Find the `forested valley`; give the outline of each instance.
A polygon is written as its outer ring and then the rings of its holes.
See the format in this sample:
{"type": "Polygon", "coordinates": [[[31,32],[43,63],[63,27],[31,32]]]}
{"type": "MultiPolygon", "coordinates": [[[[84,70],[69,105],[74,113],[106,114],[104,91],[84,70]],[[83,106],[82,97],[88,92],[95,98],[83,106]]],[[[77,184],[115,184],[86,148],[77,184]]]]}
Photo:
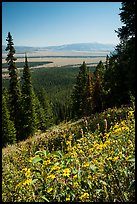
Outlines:
{"type": "Polygon", "coordinates": [[[4,202],[50,202],[54,201],[59,202],[67,201],[72,202],[88,202],[92,201],[99,202],[109,201],[116,202],[135,201],[135,165],[134,161],[135,141],[135,56],[135,3],[123,2],[120,14],[120,20],[124,25],[116,31],[120,42],[115,48],[115,51],[106,56],[105,64],[100,60],[97,65],[88,65],[85,61],[78,67],[68,66],[50,68],[30,69],[29,59],[25,53],[24,60],[23,69],[19,72],[17,65],[15,56],[16,52],[11,33],[9,32],[6,40],[8,44],[6,48],[9,79],[3,79],[2,84],[2,122],[3,176],[2,180],[3,190],[2,196],[4,202]]]}

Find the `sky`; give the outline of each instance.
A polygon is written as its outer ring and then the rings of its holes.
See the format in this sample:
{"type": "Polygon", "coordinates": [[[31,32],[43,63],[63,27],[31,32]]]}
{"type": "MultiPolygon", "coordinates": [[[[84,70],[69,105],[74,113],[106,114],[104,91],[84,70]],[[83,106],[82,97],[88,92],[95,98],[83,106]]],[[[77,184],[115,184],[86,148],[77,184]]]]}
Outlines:
{"type": "Polygon", "coordinates": [[[121,2],[2,2],[2,44],[5,45],[7,44],[6,40],[8,32],[10,32],[13,38],[14,46],[36,46],[40,47],[77,43],[84,43],[95,42],[107,44],[113,44],[117,45],[119,42],[119,38],[114,30],[118,30],[123,25],[120,20],[120,16],[119,15],[121,6],[121,2]]]}

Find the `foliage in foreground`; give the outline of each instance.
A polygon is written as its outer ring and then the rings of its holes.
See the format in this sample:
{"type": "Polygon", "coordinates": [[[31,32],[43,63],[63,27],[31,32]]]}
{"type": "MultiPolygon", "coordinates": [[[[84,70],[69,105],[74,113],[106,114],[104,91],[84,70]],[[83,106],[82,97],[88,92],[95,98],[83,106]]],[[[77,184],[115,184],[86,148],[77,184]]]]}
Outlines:
{"type": "Polygon", "coordinates": [[[132,108],[123,108],[119,109],[109,109],[100,114],[96,114],[93,119],[89,118],[78,123],[67,125],[62,130],[54,131],[50,134],[46,134],[41,137],[31,138],[25,141],[3,149],[3,177],[2,181],[3,187],[3,202],[9,201],[14,202],[22,202],[20,201],[32,202],[59,201],[57,202],[68,201],[76,201],[80,202],[89,201],[93,202],[102,201],[113,201],[117,202],[130,201],[134,201],[135,197],[135,191],[134,187],[135,181],[135,166],[134,155],[135,143],[134,112],[132,108]],[[93,123],[97,127],[95,131],[94,131],[93,123]]]}

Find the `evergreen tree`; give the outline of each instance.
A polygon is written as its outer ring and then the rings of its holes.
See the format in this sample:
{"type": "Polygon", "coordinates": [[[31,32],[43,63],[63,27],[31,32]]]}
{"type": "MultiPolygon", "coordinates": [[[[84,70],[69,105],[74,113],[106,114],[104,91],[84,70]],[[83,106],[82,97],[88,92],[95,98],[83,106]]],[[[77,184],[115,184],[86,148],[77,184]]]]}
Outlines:
{"type": "Polygon", "coordinates": [[[96,69],[94,73],[94,78],[93,93],[93,102],[94,112],[99,112],[103,110],[103,99],[104,91],[103,93],[104,80],[105,66],[104,66],[102,61],[100,61],[96,67],[96,69]]]}
{"type": "Polygon", "coordinates": [[[118,31],[115,31],[118,33],[118,37],[119,37],[121,42],[125,42],[129,40],[130,39],[135,38],[135,2],[122,2],[122,8],[120,8],[121,12],[119,15],[120,15],[120,19],[123,24],[125,24],[121,27],[123,28],[118,28],[118,31]]]}
{"type": "Polygon", "coordinates": [[[84,111],[84,115],[86,116],[90,116],[93,110],[93,76],[90,72],[87,77],[86,90],[85,89],[86,93],[85,91],[86,95],[86,98],[84,108],[85,106],[84,111]]]}
{"type": "MultiPolygon", "coordinates": [[[[85,62],[83,62],[82,67],[81,65],[79,73],[77,77],[76,84],[74,87],[74,89],[72,95],[72,111],[73,117],[75,116],[80,117],[84,117],[82,116],[88,115],[87,110],[88,109],[87,104],[87,96],[89,100],[90,97],[91,99],[89,92],[87,95],[87,89],[90,89],[86,87],[90,86],[89,79],[90,81],[90,77],[87,76],[89,76],[89,72],[88,70],[85,62]]],[[[89,104],[89,101],[88,102],[89,104]]]]}
{"type": "Polygon", "coordinates": [[[38,123],[38,121],[36,111],[36,98],[32,84],[31,77],[31,75],[30,70],[28,65],[27,56],[25,56],[25,63],[23,71],[22,82],[22,115],[21,113],[22,119],[22,126],[21,139],[25,139],[29,136],[34,134],[37,129],[38,123]]]}
{"type": "Polygon", "coordinates": [[[42,119],[44,117],[43,123],[41,120],[41,125],[40,129],[45,130],[50,127],[53,123],[53,114],[52,107],[46,92],[44,88],[42,87],[40,92],[39,93],[39,99],[40,103],[39,108],[41,105],[41,112],[43,112],[43,117],[40,118],[42,119]]]}
{"type": "Polygon", "coordinates": [[[16,132],[13,121],[10,118],[10,113],[7,106],[7,99],[6,101],[7,95],[7,91],[4,91],[3,89],[2,98],[2,147],[6,146],[6,144],[11,144],[16,142],[16,132]]]}
{"type": "Polygon", "coordinates": [[[120,39],[120,43],[116,46],[115,50],[111,55],[109,58],[109,65],[107,70],[105,76],[106,87],[108,91],[108,98],[107,96],[108,101],[114,105],[119,106],[122,104],[126,104],[130,102],[130,92],[134,97],[135,93],[135,2],[122,2],[122,6],[120,15],[120,19],[123,24],[124,22],[124,26],[121,27],[123,28],[119,28],[117,32],[120,39]]]}
{"type": "Polygon", "coordinates": [[[20,98],[21,94],[20,90],[19,79],[16,65],[15,61],[17,60],[15,56],[14,58],[15,50],[13,46],[14,45],[12,37],[9,31],[6,41],[8,42],[7,46],[5,50],[9,52],[7,56],[6,60],[8,63],[8,67],[10,80],[9,85],[9,107],[11,118],[12,121],[14,122],[17,133],[17,139],[18,139],[20,132],[20,127],[21,123],[20,116],[20,98]]]}

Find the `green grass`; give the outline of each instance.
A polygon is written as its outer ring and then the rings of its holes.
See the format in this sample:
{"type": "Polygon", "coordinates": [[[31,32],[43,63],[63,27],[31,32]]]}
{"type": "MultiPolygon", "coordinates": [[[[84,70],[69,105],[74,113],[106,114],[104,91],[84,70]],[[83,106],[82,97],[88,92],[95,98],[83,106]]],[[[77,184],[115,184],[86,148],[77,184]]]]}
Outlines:
{"type": "Polygon", "coordinates": [[[84,118],[78,121],[72,121],[55,126],[43,133],[38,132],[34,136],[29,138],[25,141],[20,142],[2,149],[2,202],[36,202],[55,201],[62,202],[66,201],[89,202],[130,202],[135,201],[135,190],[134,186],[135,180],[135,127],[134,110],[130,107],[122,107],[118,109],[115,108],[107,110],[99,114],[95,114],[88,118],[84,118]]]}

